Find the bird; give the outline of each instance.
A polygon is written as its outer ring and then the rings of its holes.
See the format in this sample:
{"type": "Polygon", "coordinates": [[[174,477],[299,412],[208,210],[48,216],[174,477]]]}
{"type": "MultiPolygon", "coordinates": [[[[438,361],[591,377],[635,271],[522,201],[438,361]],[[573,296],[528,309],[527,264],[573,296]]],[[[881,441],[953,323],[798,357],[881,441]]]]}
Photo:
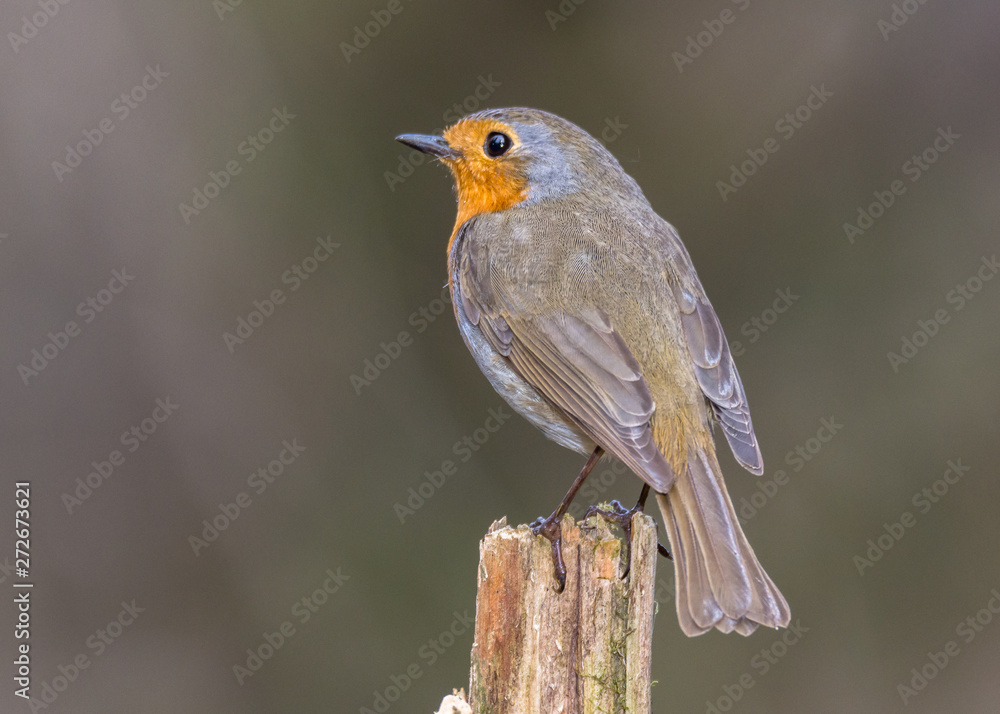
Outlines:
{"type": "Polygon", "coordinates": [[[652,488],[661,512],[675,569],[676,608],[681,631],[692,637],[713,629],[749,635],[759,627],[787,627],[791,616],[787,602],[759,562],[740,525],[724,483],[713,434],[720,429],[738,462],[753,474],[763,474],[763,460],[750,415],[746,394],[720,323],[676,229],[654,211],[637,183],[602,144],[570,121],[538,109],[515,107],[484,110],[465,116],[438,135],[402,134],[395,139],[442,162],[454,176],[458,212],[447,247],[447,277],[460,335],[484,375],[509,406],[559,445],[590,456],[566,497],[550,518],[537,520],[532,528],[552,541],[557,577],[565,577],[559,550],[559,521],[583,480],[605,452],[621,460],[645,482],[638,509],[652,488]]]}

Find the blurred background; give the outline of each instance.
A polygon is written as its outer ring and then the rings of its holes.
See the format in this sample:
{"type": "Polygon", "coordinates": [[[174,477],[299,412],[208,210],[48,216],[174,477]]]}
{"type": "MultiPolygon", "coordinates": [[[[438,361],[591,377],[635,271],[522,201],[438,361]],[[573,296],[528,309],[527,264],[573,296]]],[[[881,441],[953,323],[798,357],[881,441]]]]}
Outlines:
{"type": "MultiPolygon", "coordinates": [[[[550,442],[506,409],[467,354],[446,301],[444,252],[456,209],[448,172],[393,141],[400,132],[434,132],[476,108],[523,105],[554,111],[601,138],[684,239],[730,339],[750,400],[767,471],[756,480],[719,449],[732,496],[759,557],[792,606],[796,634],[681,636],[673,609],[671,565],[660,561],[654,658],[654,711],[994,712],[1000,692],[1000,579],[998,497],[1000,134],[1000,8],[990,2],[636,2],[449,3],[403,0],[280,3],[11,0],[0,10],[0,250],[2,415],[1,586],[14,584],[14,483],[31,482],[31,705],[13,694],[16,611],[10,595],[0,599],[1,710],[65,712],[432,712],[451,688],[467,686],[479,540],[494,518],[526,523],[554,508],[585,459],[550,442]]],[[[578,504],[637,496],[640,481],[623,467],[604,461],[578,504]]]]}

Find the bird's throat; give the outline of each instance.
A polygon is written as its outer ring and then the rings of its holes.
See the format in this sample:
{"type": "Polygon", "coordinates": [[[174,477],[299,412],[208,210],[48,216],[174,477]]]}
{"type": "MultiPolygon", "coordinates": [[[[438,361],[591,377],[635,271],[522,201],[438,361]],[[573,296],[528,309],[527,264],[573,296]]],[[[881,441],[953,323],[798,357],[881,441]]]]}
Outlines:
{"type": "Polygon", "coordinates": [[[486,175],[463,161],[452,161],[447,163],[452,171],[455,179],[458,198],[458,208],[453,236],[466,221],[481,214],[502,211],[521,203],[527,196],[527,182],[524,177],[516,174],[497,171],[486,175]]]}

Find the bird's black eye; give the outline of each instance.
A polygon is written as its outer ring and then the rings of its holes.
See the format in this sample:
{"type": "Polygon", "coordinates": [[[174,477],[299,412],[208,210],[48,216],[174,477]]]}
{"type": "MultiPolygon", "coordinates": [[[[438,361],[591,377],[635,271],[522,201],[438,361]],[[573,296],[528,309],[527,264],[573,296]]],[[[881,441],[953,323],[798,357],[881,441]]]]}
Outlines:
{"type": "Polygon", "coordinates": [[[508,151],[512,144],[510,137],[503,133],[499,132],[490,132],[486,139],[484,149],[488,156],[495,157],[500,156],[508,151]]]}

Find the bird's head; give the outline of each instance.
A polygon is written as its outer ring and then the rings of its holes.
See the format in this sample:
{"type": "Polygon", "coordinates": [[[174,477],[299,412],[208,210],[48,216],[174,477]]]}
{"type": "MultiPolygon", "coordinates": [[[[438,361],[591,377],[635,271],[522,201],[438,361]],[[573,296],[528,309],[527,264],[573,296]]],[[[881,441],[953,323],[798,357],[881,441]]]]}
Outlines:
{"type": "Polygon", "coordinates": [[[454,175],[458,196],[458,213],[456,229],[469,219],[482,213],[502,211],[513,207],[568,195],[587,190],[598,195],[616,191],[638,191],[637,187],[607,150],[581,128],[551,113],[527,108],[488,109],[465,117],[444,131],[443,136],[407,134],[396,137],[398,141],[439,159],[449,167],[454,175]]]}

